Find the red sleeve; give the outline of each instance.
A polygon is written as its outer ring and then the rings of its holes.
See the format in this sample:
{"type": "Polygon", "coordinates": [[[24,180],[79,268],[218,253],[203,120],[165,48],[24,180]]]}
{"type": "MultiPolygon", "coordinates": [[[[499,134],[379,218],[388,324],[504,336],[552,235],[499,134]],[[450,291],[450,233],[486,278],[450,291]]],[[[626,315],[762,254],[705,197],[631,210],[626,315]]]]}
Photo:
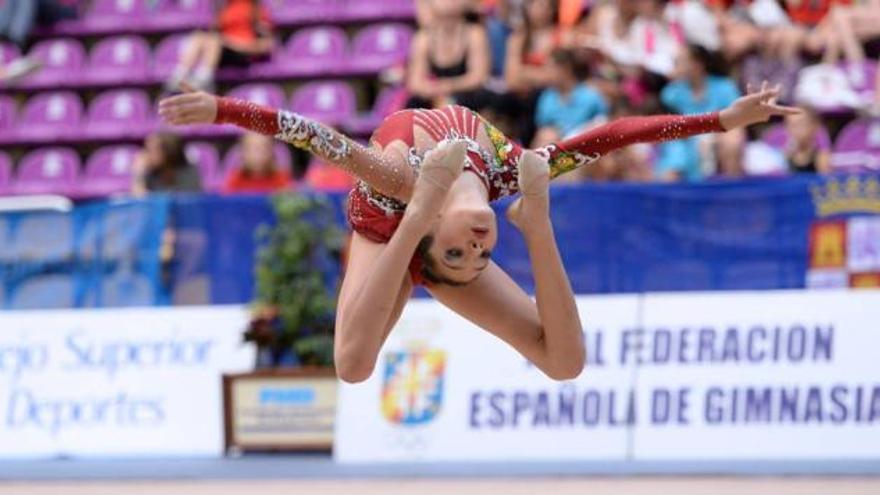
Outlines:
{"type": "Polygon", "coordinates": [[[592,129],[556,144],[548,146],[540,150],[548,157],[553,178],[557,176],[584,165],[592,163],[610,152],[633,144],[659,142],[680,139],[701,134],[726,131],[721,125],[719,112],[699,115],[662,115],[643,117],[626,117],[592,129]]]}
{"type": "Polygon", "coordinates": [[[228,97],[217,97],[217,115],[214,123],[221,124],[230,124],[265,135],[274,136],[280,132],[278,121],[278,111],[252,102],[228,97]]]}

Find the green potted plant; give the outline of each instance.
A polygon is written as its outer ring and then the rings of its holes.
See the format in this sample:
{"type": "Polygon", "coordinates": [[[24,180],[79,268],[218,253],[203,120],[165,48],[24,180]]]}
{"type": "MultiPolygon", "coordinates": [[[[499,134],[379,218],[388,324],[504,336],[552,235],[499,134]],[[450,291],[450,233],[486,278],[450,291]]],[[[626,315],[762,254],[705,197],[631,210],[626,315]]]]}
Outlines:
{"type": "Polygon", "coordinates": [[[330,367],[333,361],[333,335],[337,285],[341,255],[345,234],[335,221],[333,206],[325,196],[313,194],[284,193],[273,197],[271,202],[278,222],[273,226],[261,226],[257,232],[259,246],[255,268],[256,290],[253,321],[245,333],[245,340],[256,344],[258,349],[257,368],[304,365],[330,367]]]}

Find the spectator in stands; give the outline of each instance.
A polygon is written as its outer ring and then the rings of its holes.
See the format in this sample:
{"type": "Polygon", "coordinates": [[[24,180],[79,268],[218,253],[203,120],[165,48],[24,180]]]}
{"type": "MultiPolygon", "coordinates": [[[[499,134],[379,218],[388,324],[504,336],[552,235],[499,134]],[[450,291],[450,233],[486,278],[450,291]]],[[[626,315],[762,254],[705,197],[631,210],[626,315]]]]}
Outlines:
{"type": "Polygon", "coordinates": [[[591,124],[605,121],[609,110],[608,106],[601,94],[583,81],[586,77],[586,70],[571,50],[557,49],[551,54],[551,61],[546,72],[550,75],[550,86],[542,91],[538,99],[535,119],[538,130],[532,145],[534,147],[544,146],[582,131],[591,124]]]}
{"type": "Polygon", "coordinates": [[[275,161],[273,140],[269,137],[254,133],[246,133],[240,138],[241,154],[241,165],[231,172],[226,179],[223,189],[224,193],[269,193],[286,189],[290,187],[292,183],[289,172],[279,169],[275,161]]]}
{"type": "MultiPolygon", "coordinates": [[[[729,105],[740,96],[740,92],[733,80],[723,75],[720,55],[697,45],[688,45],[687,49],[682,51],[676,62],[675,79],[663,88],[661,95],[661,103],[674,112],[685,114],[693,114],[719,111],[729,105]]],[[[708,140],[690,139],[683,145],[670,145],[690,148],[687,154],[692,159],[697,156],[708,157],[717,156],[717,166],[709,157],[700,160],[709,165],[702,167],[706,172],[716,171],[728,176],[740,176],[743,172],[741,161],[741,150],[746,138],[745,133],[740,129],[710,136],[708,140]],[[703,147],[696,154],[694,147],[703,147]]],[[[698,164],[690,162],[679,169],[693,170],[698,164]]]]}
{"type": "Polygon", "coordinates": [[[178,90],[182,82],[186,81],[196,88],[209,90],[213,89],[216,69],[223,66],[245,67],[256,61],[270,56],[275,46],[272,26],[267,9],[256,0],[226,0],[216,19],[216,30],[208,32],[198,31],[192,34],[167,85],[168,90],[178,90]]]}
{"type": "MultiPolygon", "coordinates": [[[[21,51],[25,51],[32,31],[35,25],[50,25],[61,20],[77,17],[78,0],[0,0],[0,38],[8,39],[17,45],[21,51]]],[[[41,65],[38,61],[28,57],[22,57],[4,66],[0,66],[0,82],[11,82],[27,75],[39,69],[41,65]]]]}
{"type": "Polygon", "coordinates": [[[146,139],[143,148],[137,155],[132,168],[134,172],[133,193],[138,196],[142,196],[150,192],[198,192],[202,190],[201,179],[198,169],[187,161],[182,140],[178,135],[167,132],[160,132],[149,135],[146,139]]]}
{"type": "Polygon", "coordinates": [[[814,111],[806,109],[803,113],[786,117],[785,126],[788,138],[785,153],[790,173],[818,173],[825,174],[830,172],[831,153],[828,144],[821,139],[821,132],[822,126],[818,116],[814,111]]]}
{"type": "Polygon", "coordinates": [[[429,24],[420,28],[412,42],[406,87],[412,96],[406,105],[411,108],[428,108],[448,104],[452,102],[478,110],[490,104],[491,96],[483,86],[488,79],[490,68],[488,40],[484,28],[480,25],[467,22],[466,15],[470,6],[467,0],[428,0],[431,15],[429,24]]]}
{"type": "Polygon", "coordinates": [[[526,0],[521,2],[520,25],[510,36],[507,43],[505,67],[504,75],[508,88],[519,93],[529,93],[538,91],[554,82],[554,78],[550,73],[551,53],[561,45],[561,31],[557,23],[559,5],[557,0],[526,0]]]}

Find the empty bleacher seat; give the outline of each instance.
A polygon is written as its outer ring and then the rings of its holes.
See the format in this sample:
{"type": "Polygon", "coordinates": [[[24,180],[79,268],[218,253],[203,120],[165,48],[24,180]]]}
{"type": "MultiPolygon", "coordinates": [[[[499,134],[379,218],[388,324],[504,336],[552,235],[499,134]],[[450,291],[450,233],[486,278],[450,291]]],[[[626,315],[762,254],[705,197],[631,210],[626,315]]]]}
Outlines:
{"type": "Polygon", "coordinates": [[[137,90],[113,90],[99,94],[90,105],[88,123],[88,135],[92,138],[139,138],[153,128],[152,111],[152,105],[145,91],[137,90]]]}
{"type": "Polygon", "coordinates": [[[366,135],[371,135],[375,130],[388,115],[403,108],[405,104],[408,94],[404,86],[384,88],[377,97],[373,108],[366,112],[352,117],[344,123],[344,127],[352,134],[361,136],[366,135]]]}
{"type": "Polygon", "coordinates": [[[188,39],[188,35],[184,34],[176,34],[163,38],[158,44],[154,52],[152,72],[155,79],[161,81],[167,80],[171,75],[177,64],[180,57],[180,53],[188,39]]]}
{"type": "Polygon", "coordinates": [[[42,275],[27,279],[12,290],[8,297],[7,306],[11,309],[40,309],[69,308],[75,306],[75,295],[73,279],[66,275],[42,275]]]}
{"type": "Polygon", "coordinates": [[[220,167],[219,156],[216,147],[210,143],[200,142],[190,142],[185,147],[185,152],[188,161],[199,169],[204,190],[216,190],[216,185],[220,179],[220,175],[219,171],[220,167]]]}
{"type": "Polygon", "coordinates": [[[7,193],[10,186],[10,182],[12,170],[12,161],[7,153],[0,151],[0,195],[7,193]]]}
{"type": "Polygon", "coordinates": [[[129,145],[114,145],[101,148],[92,153],[87,161],[85,171],[77,187],[78,196],[87,197],[97,197],[130,192],[132,177],[132,165],[140,147],[129,145]]]}
{"type": "Polygon", "coordinates": [[[292,110],[329,125],[339,125],[355,115],[356,109],[356,102],[354,92],[348,84],[342,81],[327,81],[307,83],[296,90],[292,97],[290,106],[292,110]]]}
{"type": "Polygon", "coordinates": [[[20,52],[17,46],[11,43],[0,41],[0,64],[4,65],[9,63],[14,60],[20,57],[20,52]]]}
{"type": "Polygon", "coordinates": [[[150,66],[151,54],[149,45],[146,40],[137,36],[120,36],[118,37],[106,38],[97,43],[91,50],[88,77],[89,82],[96,84],[104,84],[116,82],[134,84],[145,82],[151,76],[150,66]]]}
{"type": "Polygon", "coordinates": [[[408,54],[413,32],[409,26],[397,23],[370,25],[362,30],[354,37],[351,54],[351,66],[361,71],[368,72],[376,72],[397,64],[405,62],[408,54]]]}
{"type": "Polygon", "coordinates": [[[79,136],[83,110],[82,101],[76,93],[66,91],[39,94],[29,99],[24,106],[16,123],[14,135],[15,139],[23,141],[52,142],[62,139],[70,139],[79,136]]]}
{"type": "Polygon", "coordinates": [[[239,86],[229,91],[228,95],[233,97],[276,108],[282,108],[285,104],[286,99],[283,90],[279,85],[273,84],[262,84],[257,83],[253,84],[248,84],[239,86]]]}
{"type": "Polygon", "coordinates": [[[17,194],[56,194],[69,195],[73,190],[79,173],[80,163],[79,157],[73,149],[62,147],[53,147],[34,150],[24,156],[20,161],[15,179],[11,190],[17,194]]]}
{"type": "Polygon", "coordinates": [[[83,70],[86,65],[86,53],[82,43],[78,40],[71,38],[59,38],[39,42],[29,51],[29,56],[42,63],[43,67],[23,80],[20,85],[27,88],[56,88],[60,86],[69,86],[79,84],[84,76],[83,70]]]}
{"type": "Polygon", "coordinates": [[[85,27],[88,32],[96,33],[113,32],[136,32],[140,30],[147,13],[144,0],[93,0],[91,9],[85,19],[85,27]]]}
{"type": "Polygon", "coordinates": [[[348,39],[344,31],[340,27],[323,26],[303,29],[293,34],[286,44],[283,53],[279,58],[279,64],[285,75],[296,76],[305,76],[327,74],[336,74],[344,72],[347,59],[348,39]]]}
{"type": "Polygon", "coordinates": [[[156,304],[156,292],[150,280],[142,275],[132,274],[121,274],[105,278],[101,284],[101,307],[146,306],[156,304]]]}
{"type": "Polygon", "coordinates": [[[154,0],[154,4],[149,11],[149,16],[145,24],[153,31],[171,31],[189,29],[196,27],[209,27],[213,19],[213,0],[154,0]]]}
{"type": "Polygon", "coordinates": [[[323,21],[330,22],[344,20],[346,16],[346,2],[342,0],[263,0],[270,12],[273,20],[276,24],[297,24],[306,22],[323,21]]]}
{"type": "Polygon", "coordinates": [[[17,111],[15,102],[13,98],[8,96],[0,95],[0,143],[14,141],[14,137],[12,134],[14,131],[14,124],[16,120],[16,115],[17,111]]]}
{"type": "Polygon", "coordinates": [[[851,122],[841,130],[835,142],[831,161],[832,169],[836,171],[849,172],[875,171],[880,170],[880,119],[861,119],[851,122]]]}

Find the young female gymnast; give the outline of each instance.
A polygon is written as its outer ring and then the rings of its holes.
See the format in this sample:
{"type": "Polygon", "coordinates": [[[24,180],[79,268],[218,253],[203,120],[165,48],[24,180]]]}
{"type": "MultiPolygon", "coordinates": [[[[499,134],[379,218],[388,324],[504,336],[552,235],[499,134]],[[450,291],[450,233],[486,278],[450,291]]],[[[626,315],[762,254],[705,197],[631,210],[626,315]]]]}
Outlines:
{"type": "Polygon", "coordinates": [[[340,291],[336,323],[335,358],[338,377],[347,382],[363,381],[371,375],[381,346],[398,319],[415,284],[424,284],[433,297],[454,311],[508,343],[551,378],[561,380],[578,376],[585,364],[582,328],[569,281],[558,252],[549,215],[549,179],[595,161],[607,152],[635,143],[677,139],[702,133],[719,132],[768,120],[771,116],[798,113],[796,109],[775,104],[781,89],[764,88],[740,99],[721,112],[690,116],[659,116],[623,118],[554,145],[534,150],[521,149],[475,112],[456,105],[434,110],[406,110],[390,115],[374,133],[369,146],[363,146],[334,130],[295,113],[263,107],[249,102],[195,92],[170,97],[160,102],[160,115],[171,125],[228,123],[266,134],[311,152],[359,177],[361,183],[351,192],[347,212],[354,232],[345,278],[340,291]],[[489,202],[521,191],[522,195],[508,208],[507,217],[523,233],[534,272],[536,292],[535,302],[489,258],[497,239],[495,216],[489,202]]]}

